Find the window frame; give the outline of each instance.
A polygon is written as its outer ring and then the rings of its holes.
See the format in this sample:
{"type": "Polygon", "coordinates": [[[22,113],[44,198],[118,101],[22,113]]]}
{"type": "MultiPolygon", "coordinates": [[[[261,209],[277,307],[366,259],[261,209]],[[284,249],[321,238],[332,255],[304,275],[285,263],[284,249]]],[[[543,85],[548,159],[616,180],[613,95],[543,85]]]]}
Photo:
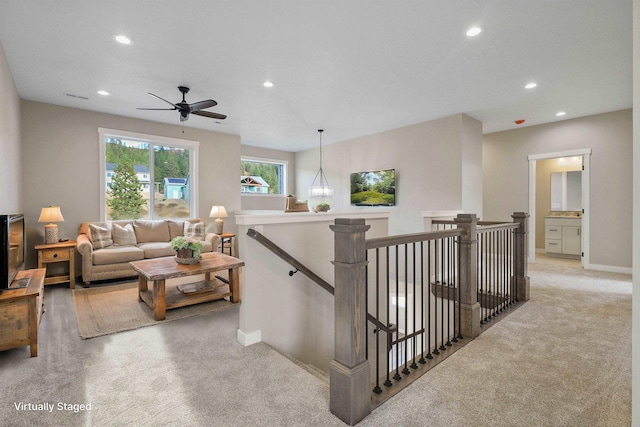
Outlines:
{"type": "MultiPolygon", "coordinates": [[[[190,216],[194,218],[198,217],[198,171],[199,141],[179,139],[175,138],[104,128],[98,128],[99,161],[100,175],[99,179],[100,191],[100,218],[106,222],[106,138],[108,137],[131,140],[146,143],[150,145],[149,170],[150,183],[155,181],[153,166],[154,162],[154,153],[153,146],[157,145],[168,146],[187,149],[190,151],[189,160],[190,182],[190,189],[189,202],[190,216]]],[[[155,195],[151,192],[150,206],[155,201],[155,195]]],[[[152,215],[151,219],[158,219],[152,215]]]]}
{"type": "Polygon", "coordinates": [[[280,165],[282,168],[282,175],[280,178],[282,192],[277,194],[242,192],[242,185],[239,189],[241,196],[260,197],[286,197],[288,188],[287,182],[288,174],[288,161],[280,159],[268,158],[246,155],[241,155],[241,164],[245,162],[262,163],[280,165]]]}

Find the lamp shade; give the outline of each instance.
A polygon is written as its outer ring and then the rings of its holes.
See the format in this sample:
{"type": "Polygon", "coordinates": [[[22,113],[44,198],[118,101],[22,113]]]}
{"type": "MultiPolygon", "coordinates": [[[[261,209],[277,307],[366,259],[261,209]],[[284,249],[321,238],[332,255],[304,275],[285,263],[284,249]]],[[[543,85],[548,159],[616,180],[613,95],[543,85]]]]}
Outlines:
{"type": "Polygon", "coordinates": [[[228,217],[227,213],[224,206],[213,206],[210,213],[210,217],[213,218],[224,218],[228,217]]]}
{"type": "Polygon", "coordinates": [[[48,207],[43,207],[41,211],[40,218],[39,216],[38,222],[43,223],[48,223],[63,222],[64,219],[61,213],[60,207],[56,206],[50,206],[48,207]]]}

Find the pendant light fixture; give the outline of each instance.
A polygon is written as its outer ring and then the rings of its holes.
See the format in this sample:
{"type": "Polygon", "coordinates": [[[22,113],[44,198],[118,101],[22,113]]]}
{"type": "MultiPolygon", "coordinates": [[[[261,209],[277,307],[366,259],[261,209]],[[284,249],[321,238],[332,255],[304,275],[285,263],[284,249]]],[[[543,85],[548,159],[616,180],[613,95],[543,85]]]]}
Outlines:
{"type": "Polygon", "coordinates": [[[333,188],[329,186],[329,184],[323,171],[322,162],[322,136],[323,129],[318,130],[320,142],[320,166],[319,170],[316,175],[309,190],[309,198],[329,198],[333,196],[333,188]],[[316,181],[319,181],[317,185],[316,186],[316,181]]]}

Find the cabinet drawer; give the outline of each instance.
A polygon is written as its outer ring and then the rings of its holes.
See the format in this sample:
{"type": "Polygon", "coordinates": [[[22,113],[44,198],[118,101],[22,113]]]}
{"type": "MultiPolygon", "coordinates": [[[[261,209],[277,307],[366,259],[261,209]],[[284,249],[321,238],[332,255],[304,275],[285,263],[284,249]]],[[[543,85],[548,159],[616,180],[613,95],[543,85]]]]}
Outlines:
{"type": "Polygon", "coordinates": [[[62,261],[66,261],[70,259],[69,253],[69,249],[61,249],[57,250],[42,250],[42,260],[44,263],[51,262],[62,261]]]}
{"type": "Polygon", "coordinates": [[[557,225],[546,225],[545,228],[545,238],[548,239],[561,239],[562,237],[562,227],[557,225]]]}
{"type": "Polygon", "coordinates": [[[562,240],[560,239],[545,239],[545,252],[552,253],[561,253],[562,251],[562,240]]]}

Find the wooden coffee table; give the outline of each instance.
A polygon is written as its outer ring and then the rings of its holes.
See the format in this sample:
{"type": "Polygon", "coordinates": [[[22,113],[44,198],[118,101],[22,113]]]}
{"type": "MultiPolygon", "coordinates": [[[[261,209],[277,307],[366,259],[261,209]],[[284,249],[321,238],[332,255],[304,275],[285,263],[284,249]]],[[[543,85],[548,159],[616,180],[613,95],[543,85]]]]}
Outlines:
{"type": "Polygon", "coordinates": [[[139,301],[143,301],[154,311],[155,320],[164,320],[166,316],[166,310],[189,305],[230,297],[230,301],[234,303],[240,302],[239,276],[240,268],[244,265],[244,261],[218,252],[202,254],[200,263],[192,265],[178,264],[173,257],[156,258],[130,262],[133,269],[139,273],[139,301]],[[164,282],[168,279],[204,274],[206,280],[184,284],[166,289],[164,282]],[[222,270],[228,270],[229,275],[228,285],[217,281],[211,274],[222,270]],[[153,282],[152,290],[148,289],[148,281],[153,282]]]}

